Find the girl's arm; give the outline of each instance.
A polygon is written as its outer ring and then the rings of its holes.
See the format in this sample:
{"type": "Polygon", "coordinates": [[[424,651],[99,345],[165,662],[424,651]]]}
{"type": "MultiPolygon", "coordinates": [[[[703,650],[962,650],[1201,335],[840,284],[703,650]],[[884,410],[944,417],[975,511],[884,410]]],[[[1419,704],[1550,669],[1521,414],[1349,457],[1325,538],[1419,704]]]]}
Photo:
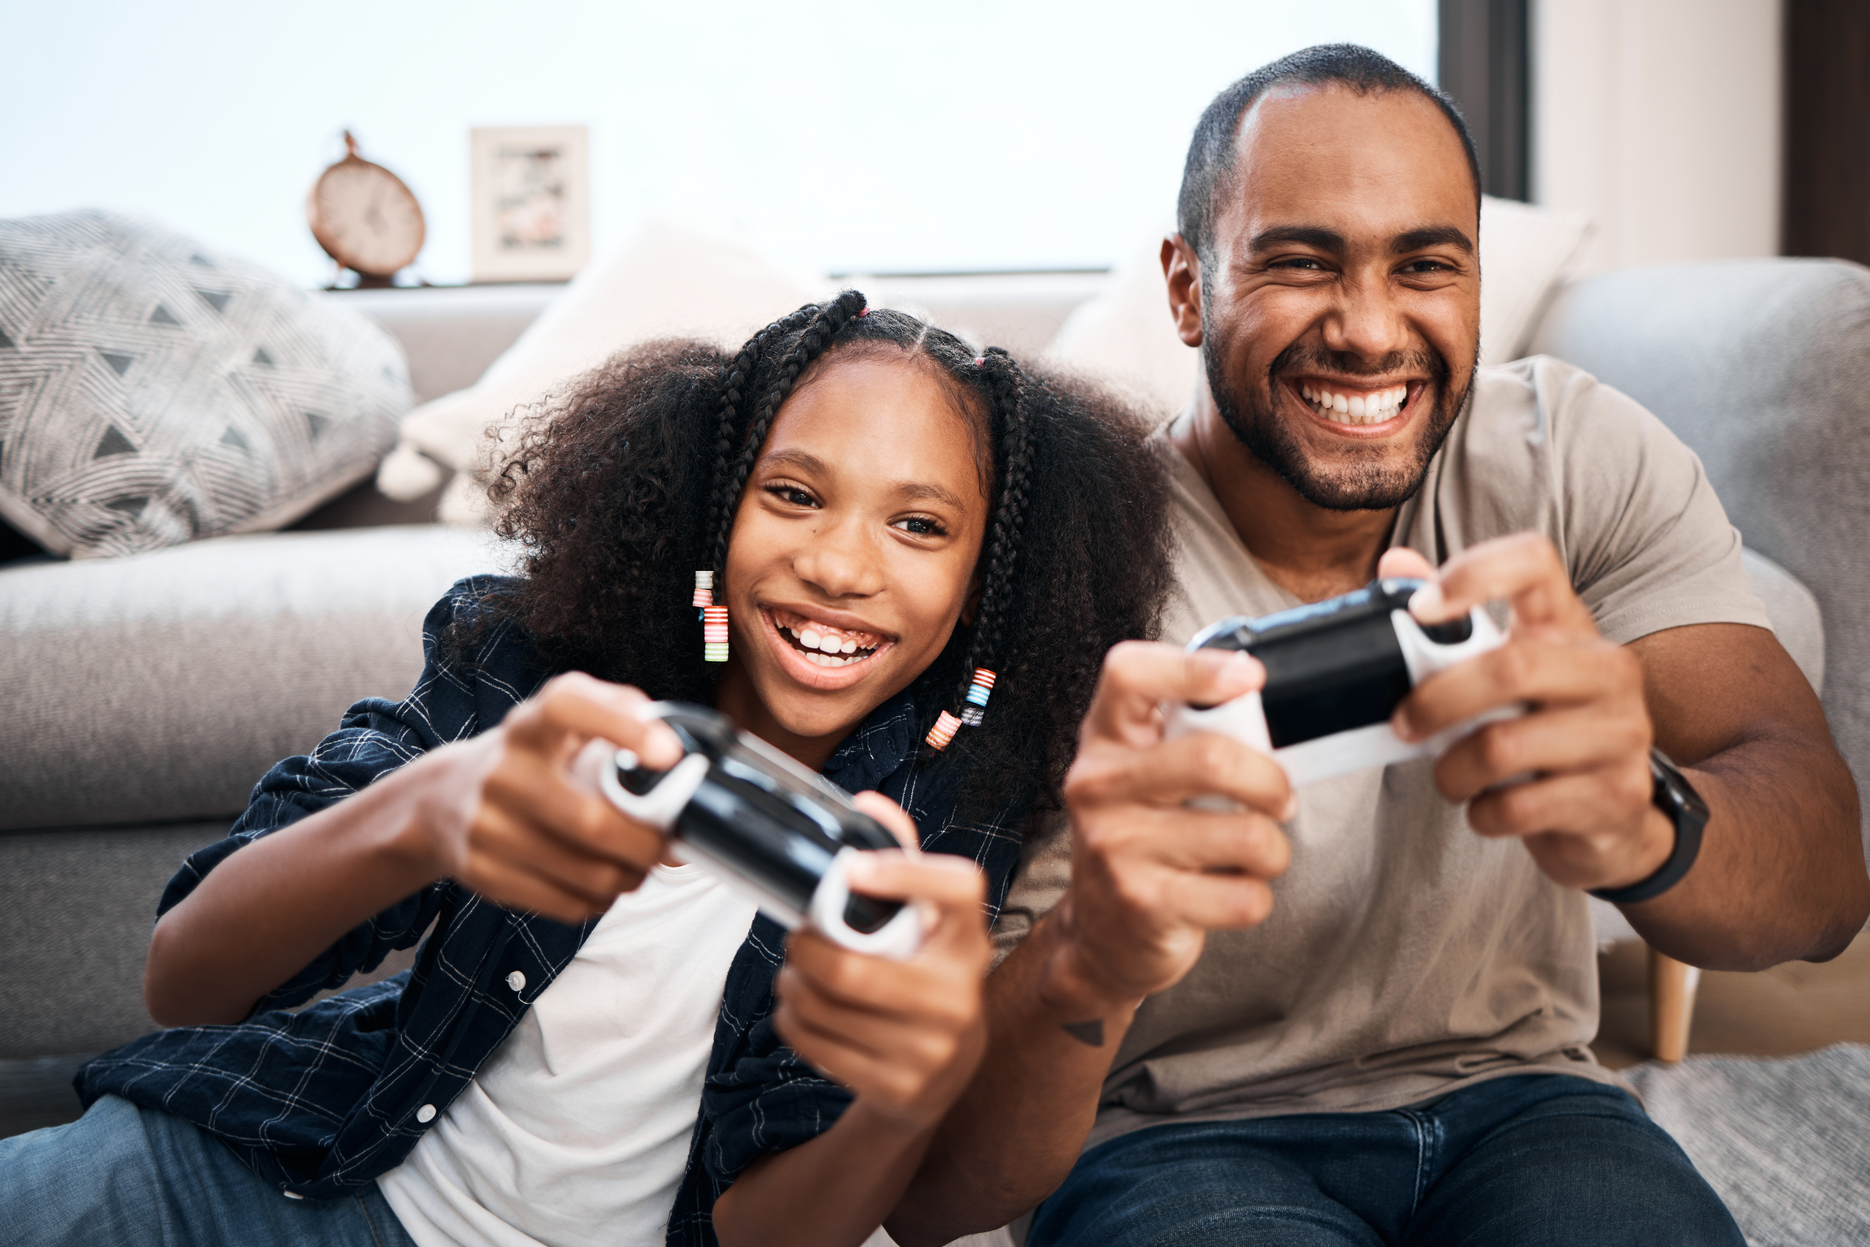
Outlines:
{"type": "Polygon", "coordinates": [[[633,889],[664,850],[661,834],[629,820],[572,773],[572,763],[585,743],[599,737],[635,750],[655,765],[673,765],[681,750],[667,726],[635,715],[648,700],[641,692],[574,673],[557,677],[511,711],[501,725],[478,737],[437,748],[360,791],[232,853],[156,923],[147,959],[144,1000],[152,1018],[167,1026],[240,1022],[264,994],[290,978],[353,927],[438,879],[451,878],[496,903],[574,922],[605,911],[618,893],[633,889]]]}
{"type": "MultiPolygon", "coordinates": [[[[911,960],[896,962],[851,952],[806,929],[792,936],[776,986],[775,1026],[782,1038],[807,1061],[855,1093],[855,1101],[828,1131],[807,1143],[762,1157],[745,1170],[715,1205],[712,1222],[723,1247],[806,1245],[813,1247],[857,1247],[887,1218],[915,1172],[938,1124],[971,1078],[986,1046],[981,984],[991,955],[983,917],[984,877],[966,860],[939,854],[919,857],[878,856],[852,868],[852,884],[870,895],[915,899],[930,925],[923,946],[911,960]]],[[[866,812],[913,836],[913,824],[895,805],[871,792],[856,798],[866,812]]]]}

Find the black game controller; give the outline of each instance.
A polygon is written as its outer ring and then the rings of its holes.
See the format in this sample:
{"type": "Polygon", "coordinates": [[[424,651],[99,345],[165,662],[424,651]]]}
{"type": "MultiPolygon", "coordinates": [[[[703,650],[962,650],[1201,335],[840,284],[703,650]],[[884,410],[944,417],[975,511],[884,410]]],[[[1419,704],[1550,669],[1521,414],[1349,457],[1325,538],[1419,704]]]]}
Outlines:
{"type": "Polygon", "coordinates": [[[1168,707],[1166,735],[1172,738],[1203,730],[1228,734],[1276,758],[1295,785],[1416,757],[1437,755],[1449,744],[1487,722],[1524,713],[1522,708],[1501,708],[1417,742],[1404,742],[1391,731],[1389,719],[1402,699],[1426,676],[1502,645],[1504,637],[1483,610],[1476,608],[1466,616],[1437,625],[1421,626],[1407,610],[1409,599],[1427,582],[1408,578],[1385,578],[1344,596],[1256,618],[1234,616],[1217,622],[1193,638],[1186,648],[1236,650],[1251,654],[1267,667],[1263,689],[1215,707],[1168,707]]]}
{"type": "Polygon", "coordinates": [[[645,769],[633,752],[620,748],[599,774],[605,796],[632,818],[671,833],[675,855],[708,865],[733,886],[750,895],[770,917],[789,930],[807,922],[838,943],[858,951],[901,959],[913,954],[921,942],[920,922],[915,907],[850,892],[846,873],[854,853],[902,847],[886,827],[854,807],[846,793],[710,709],[687,703],[659,702],[647,711],[673,728],[687,755],[667,772],[645,769]]]}

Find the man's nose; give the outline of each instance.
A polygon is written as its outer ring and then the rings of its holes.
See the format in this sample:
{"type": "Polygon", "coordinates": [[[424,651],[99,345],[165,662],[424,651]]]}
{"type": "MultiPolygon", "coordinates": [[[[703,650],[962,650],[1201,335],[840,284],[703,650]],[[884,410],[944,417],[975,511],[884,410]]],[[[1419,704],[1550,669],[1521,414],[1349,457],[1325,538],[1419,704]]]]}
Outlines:
{"type": "Polygon", "coordinates": [[[1329,350],[1347,353],[1371,362],[1409,348],[1410,333],[1395,293],[1385,275],[1356,275],[1339,285],[1340,294],[1337,304],[1325,320],[1323,327],[1324,346],[1329,350]]]}
{"type": "Polygon", "coordinates": [[[883,586],[882,560],[874,542],[859,523],[827,524],[815,530],[793,560],[794,572],[804,581],[831,598],[866,597],[879,592],[883,586]]]}

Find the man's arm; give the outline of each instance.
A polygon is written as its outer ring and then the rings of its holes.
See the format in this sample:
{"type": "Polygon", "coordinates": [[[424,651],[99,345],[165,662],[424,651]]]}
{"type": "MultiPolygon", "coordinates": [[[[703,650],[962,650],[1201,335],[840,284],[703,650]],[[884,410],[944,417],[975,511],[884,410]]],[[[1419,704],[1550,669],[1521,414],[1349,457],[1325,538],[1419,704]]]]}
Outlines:
{"type": "Polygon", "coordinates": [[[1757,969],[1791,959],[1824,960],[1839,954],[1863,926],[1870,899],[1859,829],[1859,793],[1831,736],[1815,693],[1771,631],[1742,625],[1703,625],[1651,634],[1630,646],[1643,665],[1646,698],[1660,748],[1678,763],[1711,809],[1698,862],[1678,886],[1653,900],[1624,907],[1628,918],[1650,944],[1675,958],[1711,968],[1757,969]]]}
{"type": "MultiPolygon", "coordinates": [[[[1674,849],[1674,826],[1652,804],[1647,752],[1653,741],[1678,764],[1711,810],[1699,856],[1683,880],[1658,897],[1624,907],[1633,926],[1659,951],[1692,964],[1721,969],[1759,969],[1794,958],[1821,960],[1838,954],[1863,926],[1870,906],[1855,787],[1809,684],[1769,631],[1742,625],[1698,625],[1661,631],[1623,647],[1602,639],[1548,540],[1525,534],[1476,545],[1442,568],[1439,594],[1419,595],[1411,609],[1431,623],[1493,598],[1512,602],[1515,617],[1507,646],[1425,681],[1399,712],[1399,730],[1425,735],[1494,707],[1529,702],[1533,714],[1488,726],[1448,750],[1436,765],[1436,783],[1451,801],[1469,801],[1469,822],[1483,836],[1519,836],[1548,876],[1576,888],[1622,888],[1653,874],[1674,849]],[[1529,771],[1535,779],[1496,789],[1492,786],[1529,771]]],[[[1423,574],[1420,556],[1393,550],[1384,559],[1383,574],[1423,574]]]]}
{"type": "Polygon", "coordinates": [[[1064,791],[1071,818],[1071,882],[1063,899],[987,979],[985,997],[989,1056],[941,1126],[917,1175],[886,1225],[904,1247],[943,1244],[960,1235],[996,1228],[1034,1205],[1064,1180],[1093,1124],[1102,1083],[1141,1000],[1183,978],[1199,958],[1208,929],[1255,926],[1272,910],[1269,880],[1284,871],[1291,852],[1275,817],[1289,815],[1294,799],[1283,772],[1267,757],[1231,739],[1203,733],[1164,743],[1158,706],[1165,700],[1215,704],[1259,687],[1264,670],[1248,658],[1211,651],[1189,656],[1169,646],[1127,642],[1108,655],[1064,791]],[[1248,808],[1232,813],[1188,809],[1190,796],[1224,794],[1248,808]]]}

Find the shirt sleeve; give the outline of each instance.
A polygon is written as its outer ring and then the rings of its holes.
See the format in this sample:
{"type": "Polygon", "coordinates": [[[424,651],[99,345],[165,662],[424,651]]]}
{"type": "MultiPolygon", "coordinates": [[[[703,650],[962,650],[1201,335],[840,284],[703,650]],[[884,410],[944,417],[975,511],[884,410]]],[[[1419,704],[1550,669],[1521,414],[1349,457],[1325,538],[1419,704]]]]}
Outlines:
{"type": "MultiPolygon", "coordinates": [[[[167,885],[158,905],[158,917],[186,898],[212,870],[241,848],[338,802],[439,745],[476,734],[480,727],[473,666],[484,654],[458,654],[449,626],[478,599],[479,589],[471,579],[460,582],[428,612],[424,625],[425,669],[413,691],[399,703],[376,697],[357,702],[344,715],[337,730],[320,741],[308,754],[287,758],[273,766],[253,788],[248,806],[223,839],[190,855],[167,885]]],[[[345,934],[298,973],[255,1003],[254,1012],[297,1006],[320,991],[338,987],[356,973],[374,970],[390,952],[416,944],[442,907],[448,884],[440,881],[387,908],[345,934]]]]}
{"type": "Polygon", "coordinates": [[[1003,906],[990,932],[993,948],[992,964],[996,969],[1062,897],[1070,882],[1070,824],[1067,812],[1062,809],[1047,812],[1035,819],[1026,839],[1003,906]]]}
{"type": "Polygon", "coordinates": [[[1556,490],[1559,534],[1574,583],[1605,637],[1622,645],[1668,628],[1707,623],[1736,623],[1772,628],[1764,607],[1749,588],[1741,561],[1742,538],[1728,519],[1698,457],[1655,416],[1631,398],[1580,371],[1552,360],[1540,360],[1532,375],[1539,401],[1548,413],[1560,477],[1556,490]]]}

